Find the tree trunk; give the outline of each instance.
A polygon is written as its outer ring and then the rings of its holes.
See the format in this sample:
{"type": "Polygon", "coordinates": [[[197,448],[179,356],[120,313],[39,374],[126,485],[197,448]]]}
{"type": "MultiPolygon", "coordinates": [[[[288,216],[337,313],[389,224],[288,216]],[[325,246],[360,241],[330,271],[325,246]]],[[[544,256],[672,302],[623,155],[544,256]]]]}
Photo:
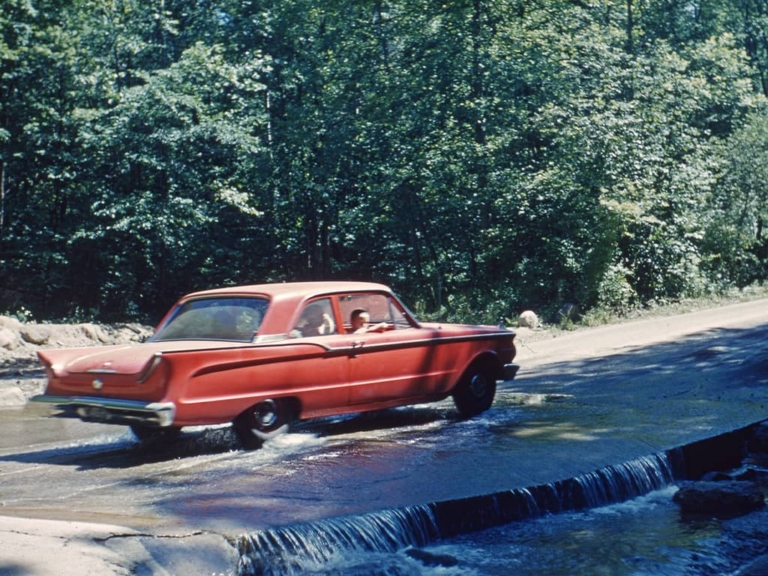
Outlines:
{"type": "Polygon", "coordinates": [[[626,45],[626,51],[630,54],[632,54],[634,50],[633,41],[633,0],[627,0],[627,9],[626,32],[627,36],[626,45]]]}

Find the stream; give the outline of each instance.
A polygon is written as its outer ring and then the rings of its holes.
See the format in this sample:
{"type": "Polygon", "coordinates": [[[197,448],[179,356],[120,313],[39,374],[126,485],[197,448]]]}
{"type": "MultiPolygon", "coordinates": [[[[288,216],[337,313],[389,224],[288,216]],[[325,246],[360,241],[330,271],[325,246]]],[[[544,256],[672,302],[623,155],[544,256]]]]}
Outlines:
{"type": "MultiPolygon", "coordinates": [[[[324,520],[318,522],[253,532],[240,538],[241,561],[238,573],[245,575],[311,575],[318,574],[399,576],[416,575],[560,576],[589,574],[619,576],[660,575],[679,576],[735,574],[768,551],[768,512],[764,509],[730,520],[684,517],[672,499],[686,473],[685,450],[677,450],[632,461],[560,482],[470,499],[324,520]]],[[[752,463],[764,492],[768,487],[768,471],[752,463]]]]}

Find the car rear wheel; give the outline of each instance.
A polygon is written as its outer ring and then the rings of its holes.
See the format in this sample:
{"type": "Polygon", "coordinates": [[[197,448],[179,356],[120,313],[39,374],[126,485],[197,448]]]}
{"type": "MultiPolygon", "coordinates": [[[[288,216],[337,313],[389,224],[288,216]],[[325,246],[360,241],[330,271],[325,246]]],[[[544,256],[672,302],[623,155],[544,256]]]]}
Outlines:
{"type": "Polygon", "coordinates": [[[153,443],[161,441],[175,440],[181,435],[181,427],[154,427],[135,424],[130,426],[132,432],[137,439],[144,443],[153,443]]]}
{"type": "Polygon", "coordinates": [[[457,385],[453,395],[454,403],[462,417],[471,417],[486,411],[491,405],[495,397],[496,385],[495,373],[487,362],[476,362],[471,365],[457,385]]]}
{"type": "Polygon", "coordinates": [[[250,448],[258,448],[279,430],[293,421],[295,412],[293,407],[288,399],[267,399],[251,407],[239,415],[232,424],[235,432],[245,447],[250,448]]]}

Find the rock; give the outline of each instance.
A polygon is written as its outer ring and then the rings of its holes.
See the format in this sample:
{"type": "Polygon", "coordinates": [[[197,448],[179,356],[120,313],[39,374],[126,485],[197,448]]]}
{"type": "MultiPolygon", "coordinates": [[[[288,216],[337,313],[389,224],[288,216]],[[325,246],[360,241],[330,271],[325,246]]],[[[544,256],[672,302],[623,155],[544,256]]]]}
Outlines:
{"type": "Polygon", "coordinates": [[[406,550],[406,554],[412,558],[419,561],[426,566],[433,567],[450,567],[457,566],[459,562],[456,557],[446,554],[438,554],[415,548],[410,548],[406,550]]]}
{"type": "Polygon", "coordinates": [[[147,334],[147,332],[151,332],[151,327],[146,326],[136,323],[128,323],[123,325],[123,329],[124,328],[140,336],[143,336],[147,334]]]}
{"type": "Polygon", "coordinates": [[[26,397],[21,389],[15,388],[10,388],[8,389],[0,389],[0,406],[17,406],[24,405],[26,401],[26,397]]]}
{"type": "Polygon", "coordinates": [[[768,453],[768,423],[762,422],[754,428],[748,442],[748,448],[750,451],[762,453],[768,453]]]}
{"type": "Polygon", "coordinates": [[[153,331],[151,328],[134,323],[130,324],[126,324],[118,328],[117,331],[121,341],[143,342],[147,340],[148,337],[152,335],[153,331]]]}
{"type": "Polygon", "coordinates": [[[760,475],[754,468],[748,468],[744,470],[733,475],[733,479],[741,481],[757,481],[760,479],[760,475]]]}
{"type": "Polygon", "coordinates": [[[523,312],[519,315],[518,322],[518,326],[525,328],[535,329],[539,326],[539,321],[537,315],[532,311],[528,310],[523,312]]]}
{"type": "Polygon", "coordinates": [[[50,333],[45,327],[34,324],[22,324],[19,329],[19,333],[22,339],[30,344],[39,345],[47,344],[50,337],[50,333]]]}
{"type": "Polygon", "coordinates": [[[7,350],[13,350],[17,348],[20,343],[18,338],[15,332],[8,328],[4,327],[0,327],[0,348],[3,348],[7,350]]]}
{"type": "Polygon", "coordinates": [[[768,555],[762,555],[750,563],[737,573],[740,576],[765,576],[768,572],[768,555]]]}
{"type": "Polygon", "coordinates": [[[110,339],[106,332],[99,326],[91,323],[83,324],[80,327],[82,331],[89,339],[103,343],[109,343],[110,339]]]}
{"type": "Polygon", "coordinates": [[[0,316],[0,328],[5,327],[3,328],[8,328],[12,330],[17,330],[21,326],[21,322],[15,318],[7,316],[0,316]]]}
{"type": "Polygon", "coordinates": [[[761,508],[765,505],[763,493],[754,482],[736,481],[717,482],[709,481],[701,481],[692,483],[683,487],[675,493],[673,500],[680,505],[682,514],[697,515],[720,518],[731,518],[743,515],[761,508]]]}
{"type": "Polygon", "coordinates": [[[730,481],[734,479],[732,475],[719,471],[711,471],[702,476],[700,480],[704,482],[717,482],[730,481]]]}

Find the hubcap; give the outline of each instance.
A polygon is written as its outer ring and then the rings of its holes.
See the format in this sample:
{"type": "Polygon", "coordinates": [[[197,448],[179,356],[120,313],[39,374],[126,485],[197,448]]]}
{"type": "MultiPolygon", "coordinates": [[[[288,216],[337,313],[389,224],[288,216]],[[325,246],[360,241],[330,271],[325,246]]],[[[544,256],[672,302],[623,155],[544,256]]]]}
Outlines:
{"type": "Polygon", "coordinates": [[[484,396],[486,389],[487,385],[485,377],[481,374],[476,374],[471,379],[469,388],[472,393],[476,398],[480,398],[484,396]]]}
{"type": "Polygon", "coordinates": [[[260,427],[265,428],[272,426],[278,419],[279,415],[277,403],[272,399],[261,402],[256,408],[254,414],[256,421],[260,427]]]}

